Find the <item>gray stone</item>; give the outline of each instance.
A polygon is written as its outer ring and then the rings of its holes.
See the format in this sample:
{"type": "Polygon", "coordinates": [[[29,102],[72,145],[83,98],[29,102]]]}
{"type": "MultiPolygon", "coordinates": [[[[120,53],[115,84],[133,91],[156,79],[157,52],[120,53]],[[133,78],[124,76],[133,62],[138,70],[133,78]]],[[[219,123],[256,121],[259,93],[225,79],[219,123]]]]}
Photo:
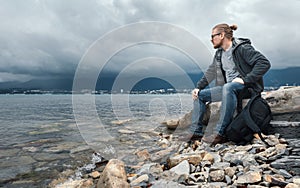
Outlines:
{"type": "Polygon", "coordinates": [[[131,186],[137,186],[142,183],[144,182],[148,182],[149,180],[149,176],[147,174],[143,174],[145,175],[142,175],[137,178],[130,183],[131,186]]]}
{"type": "Polygon", "coordinates": [[[256,154],[255,157],[256,161],[263,163],[267,161],[269,160],[267,158],[262,156],[258,154],[256,154]]]}
{"type": "Polygon", "coordinates": [[[279,169],[279,174],[286,178],[292,178],[293,176],[285,170],[283,169],[279,169]]]}
{"type": "Polygon", "coordinates": [[[210,165],[213,164],[209,161],[201,161],[201,163],[200,163],[202,167],[212,166],[210,165]]]}
{"type": "Polygon", "coordinates": [[[200,172],[201,171],[201,167],[199,166],[197,166],[195,172],[200,172]]]}
{"type": "Polygon", "coordinates": [[[250,167],[246,170],[250,171],[253,171],[263,173],[263,169],[262,169],[258,166],[251,165],[247,167],[250,167]]]}
{"type": "Polygon", "coordinates": [[[254,147],[251,145],[246,145],[244,146],[237,146],[235,149],[235,151],[249,151],[254,147]]]}
{"type": "Polygon", "coordinates": [[[174,172],[168,170],[163,172],[161,178],[162,176],[162,179],[169,181],[174,181],[180,183],[182,183],[186,181],[187,180],[189,176],[187,174],[183,174],[179,175],[174,172]]]}
{"type": "Polygon", "coordinates": [[[221,156],[217,153],[213,152],[211,153],[214,159],[214,163],[218,163],[222,161],[221,156]]]}
{"type": "Polygon", "coordinates": [[[194,165],[190,164],[190,173],[194,173],[196,171],[196,167],[194,165]]]}
{"type": "Polygon", "coordinates": [[[165,148],[170,145],[170,141],[168,139],[164,138],[163,138],[158,141],[158,145],[165,148]]]}
{"type": "Polygon", "coordinates": [[[97,186],[97,188],[119,188],[121,187],[128,188],[130,187],[128,183],[127,182],[127,176],[125,170],[125,166],[124,162],[121,161],[116,159],[111,159],[106,166],[98,181],[97,186]]]}
{"type": "Polygon", "coordinates": [[[238,165],[236,166],[238,171],[240,172],[244,172],[244,167],[242,165],[238,165]]]}
{"type": "Polygon", "coordinates": [[[239,152],[235,153],[226,153],[223,158],[223,160],[234,164],[237,165],[242,165],[243,163],[243,158],[245,157],[246,153],[247,152],[239,152]]]}
{"type": "Polygon", "coordinates": [[[140,161],[144,161],[149,159],[150,157],[150,155],[147,149],[144,149],[144,150],[136,152],[136,154],[140,161]]]}
{"type": "Polygon", "coordinates": [[[155,177],[159,177],[163,172],[163,170],[160,164],[156,163],[151,163],[143,165],[139,171],[140,172],[137,174],[143,175],[141,174],[146,174],[151,175],[155,177]]]}
{"type": "Polygon", "coordinates": [[[86,180],[82,179],[78,180],[71,180],[71,179],[61,184],[56,185],[55,187],[58,188],[71,188],[84,187],[83,185],[86,180]]]}
{"type": "Polygon", "coordinates": [[[188,162],[194,165],[198,165],[201,162],[202,158],[199,154],[195,154],[191,153],[193,154],[183,154],[172,156],[168,159],[168,165],[171,167],[173,167],[180,163],[181,161],[188,160],[188,162]]]}
{"type": "Polygon", "coordinates": [[[168,128],[169,129],[173,130],[177,128],[179,123],[179,120],[177,119],[173,119],[171,120],[167,120],[165,123],[168,128]]]}
{"type": "Polygon", "coordinates": [[[183,161],[174,167],[170,169],[170,171],[175,173],[179,175],[185,175],[183,174],[189,175],[190,171],[190,166],[187,160],[185,160],[183,161]]]}
{"type": "Polygon", "coordinates": [[[277,153],[277,152],[275,147],[270,147],[268,148],[264,151],[259,153],[259,155],[260,155],[267,158],[271,157],[278,154],[277,153]]]}
{"type": "Polygon", "coordinates": [[[202,161],[209,161],[211,164],[214,163],[214,155],[213,157],[212,153],[208,152],[210,153],[206,153],[203,158],[202,161]]]}
{"type": "Polygon", "coordinates": [[[253,166],[251,165],[257,166],[259,165],[255,159],[255,155],[251,154],[247,154],[249,155],[246,155],[243,157],[242,158],[243,163],[242,163],[244,167],[249,166],[253,166]]]}
{"type": "Polygon", "coordinates": [[[122,129],[118,130],[119,133],[124,134],[134,134],[135,132],[136,131],[125,129],[122,129]]]}
{"type": "Polygon", "coordinates": [[[169,148],[168,148],[164,150],[159,151],[152,154],[151,153],[150,160],[153,162],[157,162],[166,157],[170,155],[170,152],[174,150],[175,149],[171,147],[169,148]]]}
{"type": "Polygon", "coordinates": [[[211,180],[215,182],[220,182],[224,180],[225,176],[224,170],[213,170],[215,171],[211,171],[209,174],[211,180]]]}
{"type": "Polygon", "coordinates": [[[228,167],[230,167],[230,163],[226,162],[217,162],[219,163],[215,163],[211,166],[211,170],[217,170],[224,169],[228,167]]]}
{"type": "Polygon", "coordinates": [[[264,175],[263,179],[267,182],[271,183],[272,185],[276,185],[282,187],[284,187],[289,183],[285,182],[285,181],[284,177],[278,174],[274,174],[276,175],[264,175]]]}
{"type": "Polygon", "coordinates": [[[235,174],[232,178],[232,181],[235,182],[237,178],[237,176],[235,174]]]}
{"type": "Polygon", "coordinates": [[[234,176],[237,169],[237,167],[226,167],[225,170],[225,174],[232,178],[234,176]]]}
{"type": "Polygon", "coordinates": [[[211,182],[213,183],[209,183],[206,185],[201,186],[201,188],[222,188],[227,186],[227,184],[223,182],[211,182]]]}
{"type": "Polygon", "coordinates": [[[191,120],[192,112],[190,112],[186,114],[181,118],[179,119],[178,124],[178,128],[185,128],[189,126],[190,124],[191,126],[191,120]]]}
{"type": "Polygon", "coordinates": [[[236,182],[239,184],[243,184],[254,183],[260,182],[262,179],[262,177],[260,173],[258,172],[250,172],[252,171],[246,173],[246,174],[239,176],[236,182]]]}
{"type": "Polygon", "coordinates": [[[227,184],[228,185],[232,184],[232,180],[231,177],[230,177],[227,175],[225,175],[225,180],[227,184]]]}
{"type": "Polygon", "coordinates": [[[274,147],[276,148],[277,155],[282,155],[286,153],[287,149],[287,145],[285,144],[278,144],[274,147]]]}

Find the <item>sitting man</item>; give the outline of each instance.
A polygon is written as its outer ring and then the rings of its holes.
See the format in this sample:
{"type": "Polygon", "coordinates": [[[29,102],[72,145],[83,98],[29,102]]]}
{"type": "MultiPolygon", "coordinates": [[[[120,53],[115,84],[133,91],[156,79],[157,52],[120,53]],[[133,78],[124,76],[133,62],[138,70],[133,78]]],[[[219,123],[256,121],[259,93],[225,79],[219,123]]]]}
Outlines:
{"type": "Polygon", "coordinates": [[[270,67],[270,63],[266,57],[254,49],[249,39],[237,38],[233,38],[233,31],[237,29],[236,25],[229,26],[228,24],[217,24],[212,30],[211,41],[215,49],[217,49],[212,64],[209,66],[204,75],[197,84],[197,88],[192,91],[192,97],[194,101],[194,104],[192,116],[192,124],[190,128],[191,133],[190,140],[202,139],[203,142],[215,144],[225,142],[224,134],[226,128],[232,121],[237,104],[237,95],[242,91],[244,87],[251,87],[254,91],[259,93],[264,89],[262,76],[267,72],[270,67]],[[208,136],[204,136],[203,127],[201,123],[206,110],[206,102],[222,101],[220,112],[220,118],[215,128],[214,134],[208,136]],[[211,81],[215,81],[215,87],[205,89],[211,81]]]}

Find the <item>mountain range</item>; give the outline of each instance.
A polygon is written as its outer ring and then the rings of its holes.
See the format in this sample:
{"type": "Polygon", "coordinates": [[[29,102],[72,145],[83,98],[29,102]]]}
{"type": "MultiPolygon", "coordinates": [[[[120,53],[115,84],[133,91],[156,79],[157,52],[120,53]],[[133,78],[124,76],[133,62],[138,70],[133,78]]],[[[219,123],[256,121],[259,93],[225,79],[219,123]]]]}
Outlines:
{"type": "MultiPolygon", "coordinates": [[[[0,83],[0,90],[17,89],[30,89],[49,90],[47,91],[56,90],[65,90],[69,91],[72,90],[73,78],[55,78],[51,79],[47,79],[39,80],[35,79],[25,82],[4,82],[0,83]]],[[[270,69],[264,77],[265,87],[277,87],[285,85],[300,85],[300,67],[290,67],[283,69],[270,69]]],[[[146,78],[137,83],[131,90],[148,90],[163,89],[174,88],[171,84],[165,81],[158,78],[146,78]]],[[[117,75],[116,73],[101,74],[98,80],[102,80],[97,82],[96,90],[106,90],[110,91],[117,75]]],[[[177,89],[192,89],[190,88],[186,88],[186,83],[184,83],[182,79],[182,75],[175,75],[168,78],[177,84],[177,89]]],[[[197,74],[188,74],[192,81],[196,84],[198,80],[202,77],[203,73],[197,74]]]]}

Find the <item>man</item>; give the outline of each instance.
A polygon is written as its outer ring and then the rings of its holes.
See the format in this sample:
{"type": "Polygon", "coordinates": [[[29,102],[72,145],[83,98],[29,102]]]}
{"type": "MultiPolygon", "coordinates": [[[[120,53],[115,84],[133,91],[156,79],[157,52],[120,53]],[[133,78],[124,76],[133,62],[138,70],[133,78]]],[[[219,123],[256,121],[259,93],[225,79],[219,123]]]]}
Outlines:
{"type": "Polygon", "coordinates": [[[217,49],[212,63],[208,68],[204,75],[197,84],[197,88],[192,91],[192,97],[194,101],[194,106],[192,116],[192,124],[190,129],[192,133],[191,140],[200,140],[202,137],[202,141],[214,144],[226,142],[226,138],[224,136],[225,130],[232,120],[237,104],[237,95],[246,87],[251,87],[256,92],[260,92],[264,89],[262,76],[267,72],[270,67],[270,63],[266,57],[253,48],[249,39],[237,38],[233,38],[233,31],[237,29],[236,25],[229,26],[228,24],[217,24],[212,30],[211,41],[215,49],[217,49]],[[205,105],[207,102],[222,101],[220,112],[220,118],[217,124],[213,135],[208,136],[204,136],[203,130],[203,126],[201,123],[206,110],[205,105]],[[211,81],[215,81],[215,87],[205,89],[211,81]]]}

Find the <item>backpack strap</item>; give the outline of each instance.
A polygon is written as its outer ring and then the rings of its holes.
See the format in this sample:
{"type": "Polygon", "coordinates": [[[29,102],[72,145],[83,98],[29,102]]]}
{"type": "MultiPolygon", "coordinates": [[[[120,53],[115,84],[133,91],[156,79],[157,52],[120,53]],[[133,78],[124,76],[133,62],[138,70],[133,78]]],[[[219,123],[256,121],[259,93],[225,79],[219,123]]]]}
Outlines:
{"type": "Polygon", "coordinates": [[[243,106],[243,99],[250,98],[251,95],[252,97],[256,94],[252,88],[250,87],[245,86],[242,90],[237,96],[237,114],[240,114],[242,112],[243,106]]]}
{"type": "Polygon", "coordinates": [[[236,111],[237,109],[237,115],[241,113],[243,108],[243,101],[242,103],[243,98],[241,93],[242,93],[241,91],[237,97],[237,106],[236,111]]]}

